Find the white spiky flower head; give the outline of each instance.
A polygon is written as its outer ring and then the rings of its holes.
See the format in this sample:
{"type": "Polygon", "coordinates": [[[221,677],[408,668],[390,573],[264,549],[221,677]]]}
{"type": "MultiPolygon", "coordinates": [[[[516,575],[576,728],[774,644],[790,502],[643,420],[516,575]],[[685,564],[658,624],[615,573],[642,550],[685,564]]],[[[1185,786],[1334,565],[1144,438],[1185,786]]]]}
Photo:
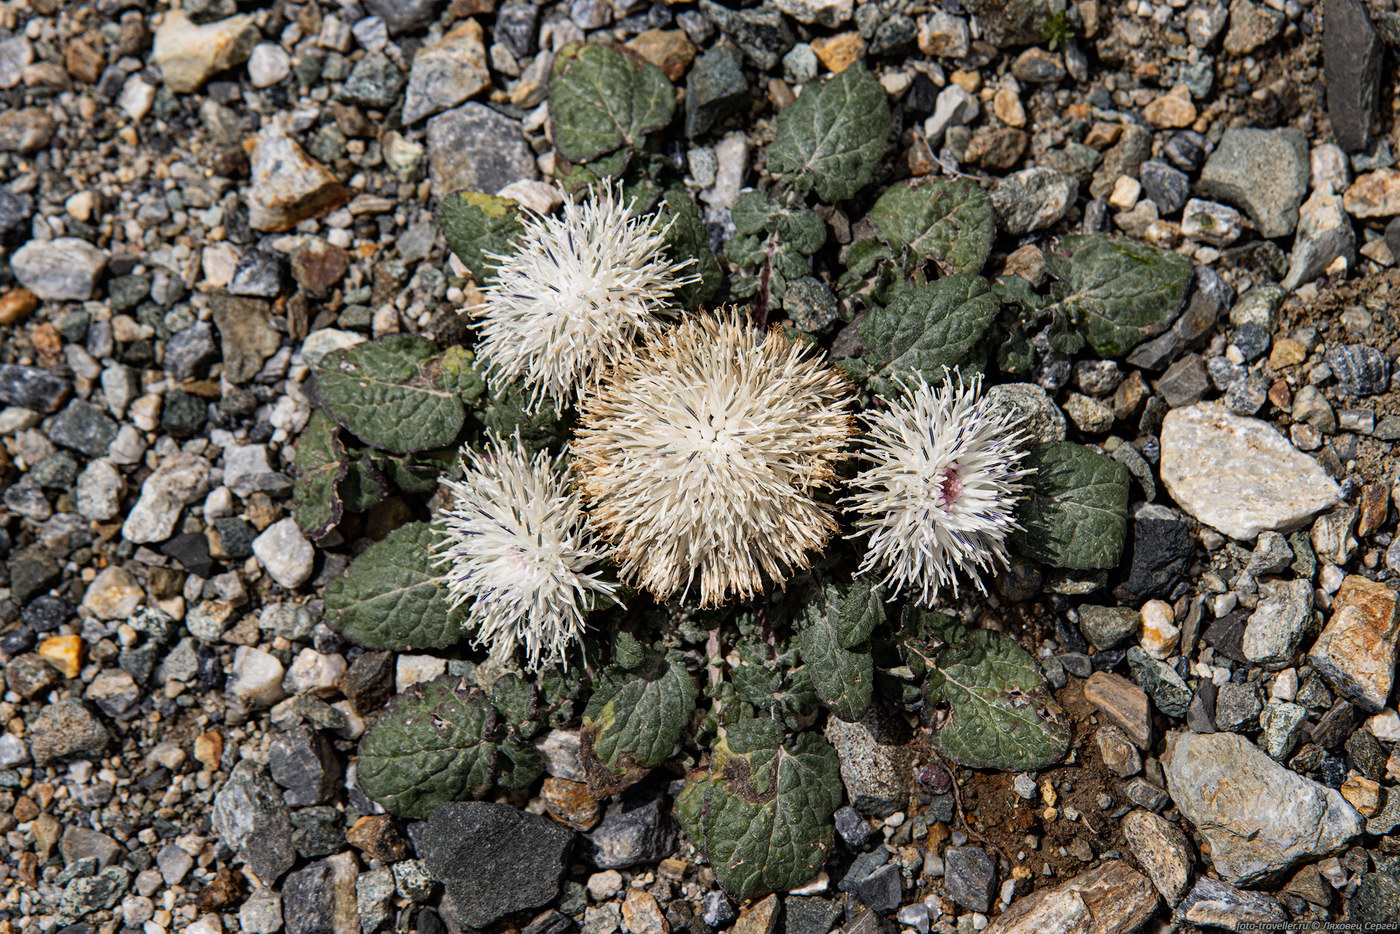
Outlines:
{"type": "Polygon", "coordinates": [[[465,606],[473,632],[472,645],[487,647],[494,658],[505,660],[522,647],[528,671],[537,671],[562,662],[569,649],[582,638],[585,614],[599,601],[615,601],[616,584],[605,581],[592,568],[604,559],[604,549],[587,530],[581,501],[561,456],[551,458],[543,452],[529,455],[516,437],[507,443],[490,436],[483,450],[463,449],[464,478],[446,482],[451,501],[436,517],[445,534],[437,559],[446,569],[442,578],[454,606],[465,606]]]}
{"type": "Polygon", "coordinates": [[[885,584],[929,607],[941,589],[949,585],[956,595],[959,576],[968,578],[984,593],[983,573],[1007,566],[1006,536],[1018,527],[1012,510],[1027,472],[1020,467],[1024,440],[1012,423],[1011,416],[980,396],[981,377],[965,381],[955,370],[933,388],[921,377],[901,384],[901,392],[886,409],[863,413],[866,430],[859,455],[873,465],[853,478],[848,507],[856,516],[856,536],[868,536],[867,549],[860,571],[882,571],[885,584]]]}
{"type": "Polygon", "coordinates": [[[512,254],[489,254],[498,264],[495,280],[483,290],[484,302],[472,309],[479,335],[476,349],[495,383],[521,382],[527,389],[532,407],[538,408],[547,397],[562,406],[573,402],[603,371],[633,351],[636,342],[664,326],[674,292],[698,278],[681,272],[692,261],[674,262],[665,255],[665,228],[655,214],[637,214],[618,188],[604,184],[582,200],[566,197],[560,215],[548,216],[525,210],[523,229],[512,254]]]}
{"type": "Polygon", "coordinates": [[[763,333],[732,312],[718,316],[696,315],[664,333],[615,368],[597,389],[580,402],[580,428],[572,445],[592,525],[609,544],[626,578],[663,600],[698,583],[700,604],[711,607],[733,597],[751,597],[768,581],[779,582],[810,565],[811,556],[838,528],[829,508],[816,498],[817,489],[829,486],[852,429],[850,389],[841,374],[774,329],[763,333]]]}

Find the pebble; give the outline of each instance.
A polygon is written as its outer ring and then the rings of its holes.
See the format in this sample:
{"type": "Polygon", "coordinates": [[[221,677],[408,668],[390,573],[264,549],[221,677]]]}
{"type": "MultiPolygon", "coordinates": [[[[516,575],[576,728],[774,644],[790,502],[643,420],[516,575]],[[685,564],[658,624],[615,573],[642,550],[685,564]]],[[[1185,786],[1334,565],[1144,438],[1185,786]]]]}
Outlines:
{"type": "Polygon", "coordinates": [[[1084,637],[1097,649],[1101,651],[1118,648],[1141,629],[1140,612],[1129,607],[1086,605],[1079,606],[1079,628],[1084,637]]]}
{"type": "Polygon", "coordinates": [[[997,876],[996,865],[983,848],[975,846],[948,847],[943,856],[945,869],[944,884],[950,898],[959,905],[972,911],[989,912],[995,892],[997,876]]]}
{"type": "Polygon", "coordinates": [[[1001,179],[989,195],[1001,228],[1012,234],[1023,234],[1053,226],[1063,218],[1073,202],[1079,188],[1073,178],[1052,168],[1034,167],[1014,173],[1001,179]]]}
{"type": "Polygon", "coordinates": [[[310,578],[314,568],[315,555],[314,550],[293,518],[287,517],[271,525],[252,542],[253,552],[272,578],[280,585],[289,590],[294,590],[310,578]]]}
{"type": "Polygon", "coordinates": [[[1152,125],[1160,129],[1181,129],[1190,127],[1197,120],[1197,110],[1191,98],[1191,93],[1184,84],[1178,84],[1143,108],[1143,117],[1152,125]]]}
{"type": "Polygon", "coordinates": [[[51,413],[57,410],[67,396],[70,388],[68,382],[42,368],[0,362],[0,402],[44,413],[51,413]]]}
{"type": "Polygon", "coordinates": [[[1181,630],[1175,624],[1172,605],[1162,600],[1148,600],[1141,608],[1141,623],[1140,644],[1143,650],[1152,658],[1162,660],[1170,657],[1175,651],[1181,630]]]}
{"type": "Polygon", "coordinates": [[[581,838],[580,854],[598,869],[620,869],[657,862],[671,854],[676,844],[677,830],[664,796],[653,794],[617,801],[609,806],[601,823],[592,831],[581,838]]]}
{"type": "Polygon", "coordinates": [[[305,218],[322,215],[346,202],[350,195],[331,172],[305,152],[281,125],[272,124],[262,130],[255,139],[251,159],[251,187],[249,191],[249,223],[257,230],[268,232],[287,231],[305,218]]]}
{"type": "Polygon", "coordinates": [[[1330,618],[1308,655],[1309,662],[1335,688],[1370,713],[1377,713],[1384,707],[1393,686],[1400,635],[1400,605],[1395,590],[1357,575],[1347,575],[1333,599],[1330,618]]]}
{"type": "Polygon", "coordinates": [[[1350,219],[1344,209],[1343,200],[1327,185],[1314,191],[1301,206],[1296,238],[1290,258],[1288,272],[1280,286],[1290,291],[1322,274],[1339,258],[1346,258],[1349,264],[1354,262],[1356,244],[1350,219]]]}
{"type": "Polygon", "coordinates": [[[85,240],[74,237],[59,237],[52,240],[31,240],[14,252],[10,262],[17,280],[42,301],[84,301],[92,297],[107,263],[106,253],[85,240]]]}
{"type": "Polygon", "coordinates": [[[883,817],[906,808],[913,783],[913,755],[902,739],[901,725],[872,704],[865,716],[859,722],[849,722],[833,717],[828,720],[825,730],[826,737],[836,749],[840,764],[840,775],[851,805],[865,816],[883,817]]]}
{"type": "Polygon", "coordinates": [[[42,766],[58,760],[98,756],[107,748],[111,741],[111,735],[98,717],[78,698],[66,698],[44,706],[27,729],[30,753],[35,763],[42,766]]]}
{"type": "Polygon", "coordinates": [[[1330,347],[1325,355],[1326,362],[1338,380],[1339,387],[1346,396],[1359,397],[1375,395],[1385,392],[1390,383],[1390,362],[1380,350],[1365,344],[1349,344],[1330,347]]]}
{"type": "Polygon", "coordinates": [[[1140,929],[1156,911],[1159,899],[1157,890],[1149,879],[1122,859],[1111,859],[1056,886],[1047,886],[1017,900],[985,929],[985,934],[1043,934],[1047,931],[1083,931],[1095,934],[1123,934],[1140,929]]]}
{"type": "Polygon", "coordinates": [[[279,44],[264,42],[254,47],[247,61],[248,72],[252,85],[257,88],[267,88],[280,83],[291,74],[291,58],[279,44]]]}
{"type": "MultiPolygon", "coordinates": [[[[1278,670],[1291,665],[1300,643],[1312,621],[1312,607],[1313,595],[1311,582],[1304,580],[1278,582],[1264,585],[1265,594],[1248,620],[1241,645],[1243,653],[1250,662],[1270,670],[1278,670]]],[[[1283,547],[1288,552],[1284,567],[1292,560],[1292,553],[1285,543],[1283,547]]],[[[1281,557],[1270,561],[1275,567],[1281,557]]]]}
{"type": "Polygon", "coordinates": [[[1400,214],[1400,169],[1390,168],[1381,168],[1374,171],[1359,175],[1346,190],[1343,196],[1343,205],[1347,214],[1358,219],[1393,217],[1400,214]]]}
{"type": "MultiPolygon", "coordinates": [[[[744,73],[741,55],[734,46],[725,44],[714,47],[698,57],[687,78],[685,130],[687,137],[694,138],[708,133],[712,127],[748,99],[748,84],[744,73]]],[[[812,52],[812,68],[815,76],[816,60],[812,52]]],[[[810,51],[810,46],[804,44],[793,49],[806,48],[810,51]]]]}
{"type": "Polygon", "coordinates": [[[457,802],[440,806],[430,816],[416,837],[417,849],[435,879],[443,884],[461,924],[482,929],[508,913],[546,905],[558,895],[565,868],[565,855],[574,836],[573,832],[541,816],[525,813],[507,805],[482,802],[457,802]]]}
{"type": "Polygon", "coordinates": [[[1265,421],[1237,416],[1215,403],[1202,403],[1169,411],[1162,425],[1160,475],[1175,502],[1194,518],[1237,540],[1250,541],[1264,530],[1291,531],[1303,525],[1339,500],[1340,489],[1315,460],[1299,451],[1265,421]]]}
{"type": "Polygon", "coordinates": [[[198,90],[214,74],[237,66],[248,60],[261,35],[251,15],[241,14],[202,25],[191,23],[182,10],[173,9],[166,12],[164,20],[156,29],[152,60],[161,73],[165,85],[174,93],[188,93],[198,90]]]}
{"type": "Polygon", "coordinates": [[[325,931],[335,932],[355,930],[358,926],[356,899],[358,869],[355,857],[351,852],[340,852],[312,863],[288,875],[282,886],[284,926],[288,934],[312,934],[325,931]]]}
{"type": "Polygon", "coordinates": [[[1084,698],[1092,704],[1113,724],[1122,730],[1140,749],[1149,749],[1151,744],[1151,728],[1150,709],[1146,694],[1139,686],[1117,674],[1106,671],[1094,671],[1084,683],[1084,698]]]}
{"type": "Polygon", "coordinates": [[[114,565],[101,570],[88,586],[82,601],[82,606],[103,620],[127,620],[145,600],[144,591],[133,575],[125,567],[114,565]]]}
{"type": "Polygon", "coordinates": [[[180,452],[169,456],[144,482],[137,502],[128,515],[122,527],[123,537],[136,544],[161,542],[170,537],[184,506],[196,503],[208,493],[209,465],[204,459],[192,454],[180,452]]]}
{"type": "Polygon", "coordinates": [[[1243,737],[1232,733],[1197,734],[1175,733],[1168,735],[1168,753],[1163,759],[1170,797],[1210,846],[1210,862],[1222,879],[1233,884],[1256,884],[1303,860],[1322,856],[1340,849],[1362,830],[1363,818],[1336,792],[1283,767],[1243,737]]]}
{"type": "Polygon", "coordinates": [[[1130,812],[1123,820],[1122,827],[1125,839],[1134,856],[1168,904],[1175,906],[1186,893],[1192,878],[1193,855],[1189,841],[1179,827],[1157,814],[1140,809],[1130,812]]]}
{"type": "Polygon", "coordinates": [[[519,122],[475,102],[435,115],[427,125],[428,154],[433,193],[439,198],[456,191],[466,189],[494,193],[517,181],[537,179],[538,169],[533,154],[522,134],[519,122]]]}
{"type": "Polygon", "coordinates": [[[282,686],[285,673],[282,663],[273,655],[256,647],[240,646],[235,651],[232,669],[232,679],[227,686],[227,690],[245,705],[254,709],[269,707],[285,698],[286,694],[282,686]]]}
{"type": "Polygon", "coordinates": [[[457,106],[491,86],[482,29],[474,19],[468,19],[446,33],[440,41],[419,51],[413,60],[403,107],[403,123],[408,125],[432,115],[457,106]]]}
{"type": "Polygon", "coordinates": [[[1192,197],[1184,206],[1181,225],[1182,236],[1219,247],[1228,246],[1243,234],[1243,217],[1239,212],[1223,204],[1192,197]]]}
{"type": "Polygon", "coordinates": [[[1197,925],[1230,930],[1257,930],[1279,929],[1287,923],[1289,917],[1277,900],[1266,893],[1244,891],[1203,875],[1178,906],[1180,916],[1197,925]]]}
{"type": "Polygon", "coordinates": [[[855,3],[851,0],[774,0],[773,6],[800,22],[807,24],[816,24],[830,28],[836,28],[851,19],[855,3]]]}

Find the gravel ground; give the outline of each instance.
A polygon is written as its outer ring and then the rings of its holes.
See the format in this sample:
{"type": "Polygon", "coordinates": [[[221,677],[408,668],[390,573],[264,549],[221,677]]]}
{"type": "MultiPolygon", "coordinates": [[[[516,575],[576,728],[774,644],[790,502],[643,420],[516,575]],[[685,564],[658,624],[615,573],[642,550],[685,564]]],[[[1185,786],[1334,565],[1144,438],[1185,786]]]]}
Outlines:
{"type": "MultiPolygon", "coordinates": [[[[530,934],[631,934],[1130,931],[1340,922],[1400,927],[1400,715],[1395,708],[1400,410],[1400,333],[1391,298],[1400,295],[1400,179],[1390,104],[1400,17],[1388,0],[1081,1],[1045,23],[1051,0],[772,0],[743,8],[630,0],[311,0],[265,4],[217,0],[0,0],[0,834],[0,932],[434,932],[471,926],[530,934]],[[312,413],[308,368],[331,349],[398,332],[457,344],[477,288],[440,234],[434,205],[458,189],[501,192],[546,210],[558,202],[546,96],[555,52],[578,40],[624,43],[685,90],[684,114],[661,134],[718,245],[734,234],[729,208],[766,171],[759,155],[798,87],[862,59],[886,91],[898,129],[880,177],[966,176],[990,190],[1000,232],[986,273],[1044,281],[1049,246],[1060,234],[1114,232],[1189,257],[1195,282],[1175,324],[1116,361],[1049,349],[1012,393],[1038,420],[1039,439],[1086,441],[1114,456],[1133,476],[1129,547],[1117,569],[1062,573],[1018,561],[987,600],[961,602],[963,619],[1012,634],[1036,659],[1074,725],[1069,759],[1036,775],[930,766],[925,727],[877,708],[859,723],[828,722],[847,794],[827,868],[806,887],[746,904],[730,900],[670,812],[684,764],[664,767],[620,797],[588,796],[571,725],[542,733],[547,778],[496,799],[514,808],[448,804],[423,823],[390,817],[355,782],[355,743],[394,690],[473,667],[470,653],[390,653],[355,646],[326,624],[322,590],[368,542],[425,513],[422,501],[393,495],[313,545],[292,517],[295,443],[312,413]]],[[[832,207],[825,217],[833,244],[849,244],[862,221],[832,207]]],[[[845,303],[813,329],[841,343],[854,309],[845,303]]]]}

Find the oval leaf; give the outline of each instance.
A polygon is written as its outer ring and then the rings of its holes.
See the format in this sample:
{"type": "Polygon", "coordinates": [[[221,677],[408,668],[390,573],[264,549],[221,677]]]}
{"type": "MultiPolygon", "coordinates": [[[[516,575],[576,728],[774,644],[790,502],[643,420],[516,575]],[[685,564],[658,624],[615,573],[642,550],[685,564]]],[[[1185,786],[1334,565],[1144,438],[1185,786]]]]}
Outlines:
{"type": "Polygon", "coordinates": [[[1104,358],[1122,356],[1142,341],[1165,331],[1181,308],[1192,274],[1191,262],[1179,254],[1124,238],[1101,235],[1079,235],[1062,238],[1060,244],[1069,257],[1050,251],[1046,257],[1059,280],[1054,287],[1053,313],[1067,315],[1093,350],[1104,358]]]}
{"type": "Polygon", "coordinates": [[[325,593],[327,617],[332,626],[349,639],[366,646],[399,650],[446,647],[455,644],[463,637],[465,621],[462,611],[451,608],[432,556],[440,536],[427,523],[417,522],[401,526],[357,557],[345,574],[327,583],[325,593]]]}
{"type": "Polygon", "coordinates": [[[994,231],[993,211],[987,195],[978,185],[968,180],[940,181],[916,187],[904,184],[895,185],[882,194],[870,210],[868,217],[884,242],[897,249],[909,249],[916,257],[932,259],[943,273],[979,271],[990,253],[994,231]]]}
{"type": "Polygon", "coordinates": [[[934,710],[933,742],[941,753],[969,767],[1008,770],[1036,770],[1060,761],[1068,751],[1071,735],[1070,721],[1051,694],[1030,654],[1006,635],[984,630],[968,631],[958,643],[945,646],[930,664],[926,689],[928,705],[934,710]]]}
{"type": "Polygon", "coordinates": [[[465,408],[457,393],[443,385],[441,363],[433,342],[414,336],[398,335],[327,353],[313,368],[313,391],[318,401],[336,421],[368,445],[403,454],[447,445],[455,440],[465,419],[465,408]]]}
{"type": "Polygon", "coordinates": [[[1012,542],[1023,555],[1054,566],[1081,570],[1117,567],[1126,535],[1129,475],[1125,467],[1113,458],[1076,443],[1058,442],[1035,446],[1024,463],[1029,470],[1028,497],[1021,502],[1017,515],[1022,530],[1013,533],[1012,542]]]}
{"type": "Polygon", "coordinates": [[[510,739],[494,707],[480,690],[468,687],[460,677],[447,676],[414,685],[391,700],[359,742],[357,771],[359,782],[366,795],[394,814],[423,819],[443,803],[479,797],[495,785],[510,788],[528,787],[543,770],[538,750],[510,739]]]}
{"type": "Polygon", "coordinates": [[[339,485],[346,476],[348,468],[345,449],[337,436],[338,427],[323,411],[317,410],[311,416],[297,442],[294,458],[296,477],[293,495],[295,520],[302,531],[313,540],[324,538],[341,519],[345,505],[339,493],[339,485]]]}
{"type": "Polygon", "coordinates": [[[554,143],[561,155],[572,162],[586,162],[624,147],[639,148],[646,134],[667,126],[675,111],[675,89],[662,71],[654,65],[611,46],[570,44],[562,49],[555,60],[549,103],[554,143]]]}
{"type": "Polygon", "coordinates": [[[768,152],[768,168],[775,174],[783,175],[795,188],[804,189],[814,188],[822,199],[832,202],[850,198],[870,180],[890,134],[891,118],[885,92],[862,63],[853,64],[822,84],[808,83],[800,97],[777,116],[775,139],[768,152]]]}
{"type": "Polygon", "coordinates": [[[838,758],[828,741],[813,733],[804,733],[785,745],[779,725],[769,720],[748,720],[734,725],[716,746],[709,769],[692,775],[677,802],[677,813],[688,835],[706,854],[718,880],[736,900],[758,898],[773,892],[789,890],[810,880],[823,866],[833,839],[832,815],[843,800],[838,758]]]}
{"type": "Polygon", "coordinates": [[[868,363],[873,364],[872,374],[881,393],[888,390],[890,380],[915,373],[922,374],[931,384],[942,380],[943,368],[957,365],[981,338],[999,310],[998,300],[986,280],[971,274],[955,274],[929,283],[900,290],[888,305],[872,310],[861,328],[861,335],[869,351],[868,363]]]}
{"type": "Polygon", "coordinates": [[[497,263],[488,258],[487,253],[509,255],[521,231],[518,204],[511,199],[474,191],[457,191],[442,199],[438,209],[439,221],[449,248],[471,272],[476,281],[483,284],[492,280],[497,263]]]}
{"type": "Polygon", "coordinates": [[[678,656],[642,649],[626,668],[616,664],[601,671],[584,712],[580,754],[591,791],[598,797],[614,794],[632,784],[667,758],[695,709],[697,686],[678,656]]]}

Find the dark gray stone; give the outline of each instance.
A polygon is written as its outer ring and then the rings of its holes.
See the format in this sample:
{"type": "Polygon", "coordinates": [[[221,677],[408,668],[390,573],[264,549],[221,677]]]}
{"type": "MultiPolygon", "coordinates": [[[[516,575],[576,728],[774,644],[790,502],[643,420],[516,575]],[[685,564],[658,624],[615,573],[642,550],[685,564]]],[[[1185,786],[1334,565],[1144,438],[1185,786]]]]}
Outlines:
{"type": "Polygon", "coordinates": [[[1178,719],[1186,717],[1193,697],[1191,690],[1177,671],[1164,662],[1152,658],[1136,645],[1127,650],[1127,658],[1133,678],[1163,714],[1178,719]]]}
{"type": "Polygon", "coordinates": [[[1172,164],[1186,173],[1196,173],[1204,163],[1210,144],[1205,136],[1193,130],[1184,130],[1172,135],[1163,146],[1163,153],[1172,164]]]}
{"type": "Polygon", "coordinates": [[[150,296],[151,288],[151,278],[145,275],[129,274],[112,278],[107,284],[108,298],[113,311],[126,312],[136,307],[150,296]]]}
{"type": "Polygon", "coordinates": [[[46,591],[58,582],[62,570],[54,556],[43,545],[35,544],[9,557],[9,579],[12,599],[17,603],[23,604],[46,591]]]}
{"type": "Polygon", "coordinates": [[[1338,380],[1341,391],[1346,395],[1356,397],[1374,395],[1385,392],[1389,385],[1390,369],[1389,361],[1380,350],[1365,344],[1351,344],[1327,349],[1325,356],[1326,362],[1338,380]]]}
{"type": "Polygon", "coordinates": [[[251,870],[269,887],[293,865],[296,857],[291,838],[292,828],[280,791],[273,783],[264,768],[252,760],[244,759],[238,763],[214,798],[212,825],[224,844],[239,854],[251,870]]]}
{"type": "Polygon", "coordinates": [[[433,876],[444,886],[458,920],[469,927],[483,928],[511,912],[543,906],[558,896],[567,853],[575,834],[548,819],[505,805],[485,802],[454,802],[437,808],[417,834],[418,851],[433,876]]]}
{"type": "Polygon", "coordinates": [[[748,86],[743,71],[741,55],[733,45],[725,44],[712,48],[697,58],[687,78],[686,115],[686,135],[693,138],[707,134],[715,124],[744,103],[748,97],[748,86]]]}
{"type": "Polygon", "coordinates": [[[1170,597],[1186,574],[1197,550],[1189,524],[1180,515],[1165,507],[1150,506],[1139,512],[1134,522],[1131,568],[1128,579],[1114,591],[1122,599],[1134,601],[1170,597]]]}
{"type": "Polygon", "coordinates": [[[213,327],[207,322],[201,321],[171,336],[166,343],[163,364],[164,368],[178,380],[186,380],[202,374],[218,357],[218,350],[214,340],[213,327]]]}
{"type": "Polygon", "coordinates": [[[1291,235],[1297,226],[1300,206],[1306,191],[1310,176],[1307,139],[1301,129],[1290,127],[1277,129],[1232,128],[1227,130],[1203,169],[1198,186],[1206,197],[1232,204],[1246,211],[1255,223],[1261,236],[1271,238],[1291,235]]]}
{"type": "Polygon", "coordinates": [[[1156,387],[1169,406],[1176,408],[1191,405],[1202,400],[1209,387],[1208,379],[1203,360],[1199,354],[1189,354],[1171,365],[1159,380],[1156,387]]]}
{"type": "Polygon", "coordinates": [[[975,846],[948,847],[944,854],[945,872],[945,886],[951,899],[959,905],[970,910],[984,912],[989,911],[996,888],[996,866],[983,848],[975,846]]]}
{"type": "Polygon", "coordinates": [[[0,185],[0,242],[9,242],[23,238],[29,229],[30,219],[34,212],[33,200],[29,196],[16,194],[7,187],[0,185]]]}
{"type": "Polygon", "coordinates": [[[1383,930],[1386,926],[1393,925],[1400,916],[1400,876],[1393,868],[1389,871],[1366,872],[1362,877],[1360,884],[1348,902],[1344,920],[1353,923],[1371,923],[1379,925],[1375,930],[1383,930]]]}
{"type": "Polygon", "coordinates": [[[1145,194],[1158,208],[1161,216],[1170,216],[1181,210],[1189,196],[1190,178],[1183,172],[1159,160],[1148,160],[1141,165],[1139,177],[1145,194]]]}
{"type": "Polygon", "coordinates": [[[236,267],[227,291],[232,295],[268,298],[276,298],[281,292],[285,279],[285,263],[279,254],[264,250],[252,250],[242,256],[236,267]]]}
{"type": "Polygon", "coordinates": [[[65,759],[94,757],[101,754],[111,742],[111,735],[98,717],[78,698],[67,698],[44,707],[39,713],[30,727],[28,737],[31,755],[38,766],[65,759]]]}
{"type": "Polygon", "coordinates": [[[836,831],[847,848],[853,851],[859,851],[868,843],[871,837],[871,829],[868,821],[854,808],[848,805],[837,810],[833,816],[836,831]]]}
{"type": "Polygon", "coordinates": [[[344,929],[340,919],[348,912],[353,923],[355,895],[354,864],[352,856],[347,867],[344,859],[323,859],[288,875],[282,886],[282,903],[283,921],[287,934],[336,934],[344,929]]]}
{"type": "Polygon", "coordinates": [[[43,368],[4,363],[0,365],[0,402],[48,413],[55,412],[69,392],[69,383],[43,368]]]}
{"type": "Polygon", "coordinates": [[[344,822],[341,814],[335,807],[322,805],[299,808],[290,811],[290,818],[293,829],[291,837],[293,847],[298,855],[304,858],[313,859],[332,855],[344,849],[346,838],[344,822]]]}
{"type": "Polygon", "coordinates": [[[388,110],[399,101],[405,81],[404,76],[396,64],[381,52],[371,52],[357,62],[345,82],[338,98],[343,101],[378,110],[388,110]]]}
{"type": "Polygon", "coordinates": [[[601,824],[582,838],[581,855],[599,869],[620,869],[646,863],[654,863],[670,855],[676,846],[677,832],[664,796],[657,794],[639,797],[625,798],[609,806],[601,824]]]}
{"type": "Polygon", "coordinates": [[[269,749],[268,764],[272,779],[285,789],[284,800],[290,807],[301,807],[322,803],[330,799],[334,793],[340,777],[339,763],[332,745],[320,734],[303,725],[299,725],[276,738],[269,749]]]}
{"type": "Polygon", "coordinates": [[[439,0],[365,0],[364,6],[371,14],[379,16],[391,33],[399,33],[415,30],[426,26],[433,20],[439,0]]]}
{"type": "Polygon", "coordinates": [[[55,419],[49,429],[49,438],[57,444],[80,452],[94,458],[106,455],[116,438],[118,430],[116,422],[101,408],[85,400],[75,399],[55,419]]]}
{"type": "Polygon", "coordinates": [[[1271,342],[1271,336],[1268,328],[1258,322],[1249,321],[1241,324],[1235,331],[1232,337],[1231,342],[1241,353],[1247,362],[1253,362],[1259,359],[1270,350],[1271,342]]]}
{"type": "Polygon", "coordinates": [[[732,10],[710,0],[700,0],[699,9],[720,31],[733,40],[750,60],[761,70],[768,71],[776,67],[782,56],[795,44],[795,36],[782,14],[776,10],[765,7],[737,10],[732,10]]]}
{"type": "Polygon", "coordinates": [[[784,934],[828,934],[836,924],[844,912],[842,906],[837,902],[825,898],[789,896],[784,900],[783,927],[784,934]]]}
{"type": "Polygon", "coordinates": [[[873,911],[882,912],[892,911],[900,906],[903,894],[900,863],[892,862],[878,869],[857,884],[855,891],[860,900],[873,911]]]}
{"type": "Polygon", "coordinates": [[[534,156],[523,135],[520,123],[477,102],[470,102],[429,119],[427,127],[427,139],[433,191],[439,198],[464,188],[493,194],[516,181],[537,179],[539,171],[534,156]]]}
{"type": "Polygon", "coordinates": [[[1228,682],[1219,686],[1217,695],[1214,720],[1218,730],[1230,732],[1251,732],[1258,729],[1258,717],[1262,710],[1262,704],[1256,684],[1228,682]]]}
{"type": "Polygon", "coordinates": [[[1381,39],[1371,22],[1362,0],[1326,0],[1323,21],[1323,52],[1327,110],[1337,144],[1349,153],[1366,150],[1371,143],[1370,125],[1375,113],[1384,51],[1381,39]]]}
{"type": "Polygon", "coordinates": [[[712,890],[705,895],[702,901],[701,919],[711,928],[720,928],[734,920],[736,916],[733,905],[722,891],[712,890]]]}
{"type": "Polygon", "coordinates": [[[493,35],[494,41],[503,45],[519,60],[524,60],[534,55],[536,47],[536,34],[539,10],[537,5],[529,0],[520,0],[520,2],[509,2],[500,7],[496,14],[496,20],[493,35]]]}

